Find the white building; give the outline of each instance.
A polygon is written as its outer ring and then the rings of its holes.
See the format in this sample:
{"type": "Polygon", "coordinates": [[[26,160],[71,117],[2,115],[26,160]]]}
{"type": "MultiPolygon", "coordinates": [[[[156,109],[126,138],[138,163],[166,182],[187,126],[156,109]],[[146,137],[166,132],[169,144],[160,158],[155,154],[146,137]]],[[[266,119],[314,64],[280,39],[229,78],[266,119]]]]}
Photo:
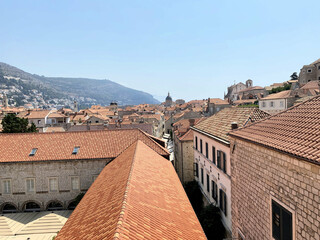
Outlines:
{"type": "Polygon", "coordinates": [[[194,132],[194,168],[195,178],[199,183],[201,189],[206,203],[217,205],[221,210],[221,214],[223,222],[227,230],[231,232],[232,227],[231,218],[231,174],[230,147],[229,138],[227,134],[234,128],[242,127],[270,115],[256,108],[226,108],[191,128],[194,132]]]}

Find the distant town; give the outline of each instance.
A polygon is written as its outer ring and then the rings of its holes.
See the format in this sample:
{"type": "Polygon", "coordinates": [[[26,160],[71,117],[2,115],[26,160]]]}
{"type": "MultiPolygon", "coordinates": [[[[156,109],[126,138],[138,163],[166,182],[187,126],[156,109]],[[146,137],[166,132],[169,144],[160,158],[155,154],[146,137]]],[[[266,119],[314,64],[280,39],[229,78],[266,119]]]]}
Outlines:
{"type": "MultiPolygon", "coordinates": [[[[0,239],[15,239],[17,235],[29,240],[41,236],[45,239],[240,239],[320,239],[319,196],[320,188],[320,59],[301,67],[300,72],[288,73],[288,78],[268,86],[256,86],[251,79],[240,81],[227,87],[223,99],[213,97],[188,101],[173,98],[169,92],[161,104],[124,105],[112,100],[109,105],[103,106],[90,99],[86,99],[87,107],[80,106],[79,101],[68,98],[55,98],[48,101],[38,89],[29,89],[28,94],[15,85],[9,87],[4,84],[0,85],[1,102],[0,109],[0,181],[0,239]],[[16,93],[23,94],[21,101],[16,98],[16,93]]],[[[5,79],[9,81],[18,77],[5,75],[5,79]]]]}

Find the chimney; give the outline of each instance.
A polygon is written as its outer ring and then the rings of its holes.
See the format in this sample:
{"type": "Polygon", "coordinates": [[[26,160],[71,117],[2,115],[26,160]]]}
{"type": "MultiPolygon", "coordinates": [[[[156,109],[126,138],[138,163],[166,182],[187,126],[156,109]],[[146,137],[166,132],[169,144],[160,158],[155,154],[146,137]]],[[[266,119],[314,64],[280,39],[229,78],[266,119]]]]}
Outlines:
{"type": "Polygon", "coordinates": [[[195,119],[189,119],[190,128],[191,127],[193,127],[195,123],[195,119]]]}
{"type": "Polygon", "coordinates": [[[238,128],[238,126],[237,122],[232,122],[231,125],[231,129],[233,130],[238,128]]]}

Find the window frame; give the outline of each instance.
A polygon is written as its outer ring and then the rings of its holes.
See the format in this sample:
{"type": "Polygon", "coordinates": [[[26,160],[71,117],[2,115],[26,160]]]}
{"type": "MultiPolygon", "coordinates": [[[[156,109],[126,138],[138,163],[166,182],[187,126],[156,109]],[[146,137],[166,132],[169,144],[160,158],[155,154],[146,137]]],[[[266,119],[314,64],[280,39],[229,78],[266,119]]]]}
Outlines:
{"type": "Polygon", "coordinates": [[[203,142],[201,138],[200,141],[200,153],[203,154],[203,142]]]}
{"type": "MultiPolygon", "coordinates": [[[[273,203],[274,203],[279,206],[280,212],[280,219],[282,215],[281,212],[281,210],[291,214],[291,238],[292,240],[295,239],[295,214],[294,210],[290,209],[289,207],[278,200],[272,197],[271,196],[270,205],[270,231],[271,239],[276,240],[282,240],[283,238],[283,230],[280,226],[280,238],[274,237],[274,226],[273,221],[274,223],[273,212],[273,203]]],[[[278,220],[281,221],[281,220],[282,219],[278,220]]],[[[279,223],[280,225],[280,222],[279,223]]]]}
{"type": "Polygon", "coordinates": [[[205,142],[205,151],[206,149],[205,155],[208,160],[209,158],[209,146],[207,142],[205,142]]]}
{"type": "Polygon", "coordinates": [[[201,184],[204,185],[204,175],[203,166],[201,169],[201,184]]]}
{"type": "Polygon", "coordinates": [[[25,179],[26,189],[26,193],[31,194],[36,192],[36,187],[35,178],[27,178],[25,179]],[[29,184],[28,186],[28,181],[29,181],[32,180],[33,182],[33,191],[30,191],[28,188],[29,184]]]}
{"type": "Polygon", "coordinates": [[[218,203],[218,188],[217,183],[213,180],[211,180],[211,186],[212,190],[211,197],[216,201],[214,202],[218,203]]]}
{"type": "Polygon", "coordinates": [[[207,192],[209,193],[210,196],[210,177],[208,173],[206,175],[207,188],[207,192]]]}
{"type": "Polygon", "coordinates": [[[199,178],[199,164],[196,162],[194,162],[194,176],[198,178],[199,178]]]}
{"type": "Polygon", "coordinates": [[[72,176],[70,177],[71,185],[71,190],[74,191],[80,191],[80,177],[78,176],[72,176]],[[73,188],[74,184],[73,186],[73,179],[78,179],[77,185],[79,185],[77,187],[79,188],[73,188]]]}
{"type": "Polygon", "coordinates": [[[3,184],[1,184],[2,190],[2,195],[11,195],[12,193],[12,179],[2,179],[1,183],[3,184]],[[5,192],[5,189],[8,187],[5,187],[5,182],[9,182],[9,190],[11,191],[5,192]]]}
{"type": "Polygon", "coordinates": [[[225,216],[226,218],[227,216],[227,197],[226,193],[223,189],[219,189],[219,207],[221,211],[222,211],[225,216]]]}
{"type": "Polygon", "coordinates": [[[198,149],[198,138],[199,137],[195,136],[195,147],[197,151],[198,149]]]}
{"type": "Polygon", "coordinates": [[[214,164],[215,166],[216,164],[216,150],[215,146],[212,146],[212,161],[214,164]]]}
{"type": "Polygon", "coordinates": [[[55,193],[59,192],[59,184],[58,177],[49,177],[48,180],[48,192],[51,193],[55,193]],[[55,190],[51,190],[50,180],[56,180],[57,181],[57,185],[56,183],[57,186],[57,189],[55,190]]]}

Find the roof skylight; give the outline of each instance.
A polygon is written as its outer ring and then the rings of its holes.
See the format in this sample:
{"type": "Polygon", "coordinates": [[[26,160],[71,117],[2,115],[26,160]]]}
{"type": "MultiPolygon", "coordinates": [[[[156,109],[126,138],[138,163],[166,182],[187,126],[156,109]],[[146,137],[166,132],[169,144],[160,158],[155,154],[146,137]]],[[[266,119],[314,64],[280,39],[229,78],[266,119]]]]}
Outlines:
{"type": "Polygon", "coordinates": [[[80,148],[81,147],[74,147],[72,154],[76,155],[78,152],[80,148]]]}
{"type": "Polygon", "coordinates": [[[33,148],[30,153],[29,156],[34,156],[36,154],[37,150],[37,148],[33,148]]]}

